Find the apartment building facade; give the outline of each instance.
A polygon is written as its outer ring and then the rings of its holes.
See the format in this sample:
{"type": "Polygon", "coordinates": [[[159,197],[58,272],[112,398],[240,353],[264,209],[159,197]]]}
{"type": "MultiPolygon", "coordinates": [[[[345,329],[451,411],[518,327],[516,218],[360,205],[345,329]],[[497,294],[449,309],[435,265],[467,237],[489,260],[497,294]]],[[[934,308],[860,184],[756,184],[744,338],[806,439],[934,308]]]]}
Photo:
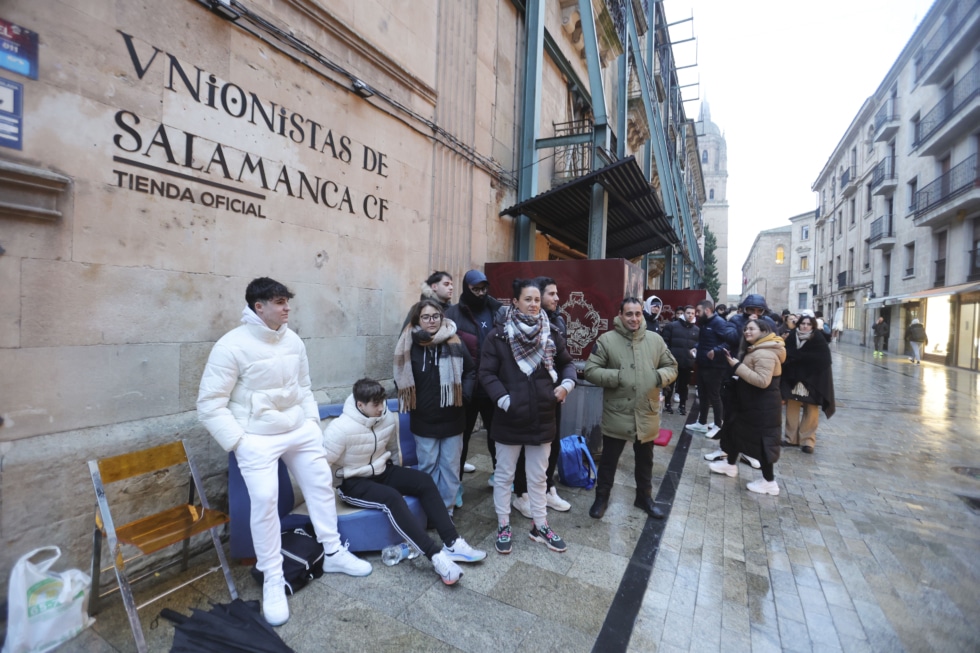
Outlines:
{"type": "Polygon", "coordinates": [[[980,368],[980,181],[977,164],[980,147],[980,3],[975,0],[939,0],[933,5],[873,95],[864,103],[811,187],[817,195],[815,305],[828,316],[843,309],[842,341],[865,345],[870,339],[870,327],[880,314],[891,326],[890,352],[906,352],[905,331],[913,318],[924,322],[929,340],[925,353],[926,360],[975,370],[980,368]]]}
{"type": "Polygon", "coordinates": [[[789,299],[789,292],[791,271],[793,226],[788,225],[762,231],[757,235],[742,267],[742,288],[741,301],[751,294],[759,294],[765,297],[770,310],[780,312],[785,308],[792,306],[789,299]]]}

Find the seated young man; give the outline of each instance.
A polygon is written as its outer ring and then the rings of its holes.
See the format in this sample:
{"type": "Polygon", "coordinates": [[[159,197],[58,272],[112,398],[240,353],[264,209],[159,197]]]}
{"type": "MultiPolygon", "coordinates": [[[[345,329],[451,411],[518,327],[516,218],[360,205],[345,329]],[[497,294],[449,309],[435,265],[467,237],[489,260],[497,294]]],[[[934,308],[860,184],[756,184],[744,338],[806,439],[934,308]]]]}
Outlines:
{"type": "Polygon", "coordinates": [[[327,426],[324,441],[330,467],[342,481],[339,488],[340,497],[351,506],[383,510],[396,531],[430,559],[436,571],[447,585],[455,584],[463,573],[455,562],[476,562],[486,558],[486,552],[474,549],[460,537],[431,476],[423,472],[401,466],[398,417],[387,410],[384,387],[373,379],[361,379],[355,383],[352,394],[346,400],[342,414],[327,426]],[[403,495],[415,496],[419,499],[430,523],[434,524],[444,544],[441,548],[427,534],[423,525],[419,525],[405,502],[403,495]]]}

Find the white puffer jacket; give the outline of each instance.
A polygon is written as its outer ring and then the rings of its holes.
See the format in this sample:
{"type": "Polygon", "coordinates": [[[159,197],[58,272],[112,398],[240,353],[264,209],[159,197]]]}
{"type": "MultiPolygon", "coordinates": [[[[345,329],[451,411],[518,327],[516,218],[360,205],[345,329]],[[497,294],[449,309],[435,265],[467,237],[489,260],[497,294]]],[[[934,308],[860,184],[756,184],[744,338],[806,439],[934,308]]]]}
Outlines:
{"type": "Polygon", "coordinates": [[[223,449],[230,451],[236,449],[245,434],[276,435],[298,429],[308,418],[319,425],[319,411],[312,392],[306,348],[299,336],[284,324],[278,331],[271,330],[247,305],[243,311],[242,324],[219,339],[212,350],[202,377],[197,404],[199,419],[223,449]]]}
{"type": "Polygon", "coordinates": [[[328,425],[325,434],[324,443],[330,466],[336,478],[370,477],[382,473],[390,459],[397,465],[401,465],[401,458],[399,442],[399,418],[386,408],[380,417],[366,417],[357,407],[353,394],[346,399],[342,414],[328,425]]]}

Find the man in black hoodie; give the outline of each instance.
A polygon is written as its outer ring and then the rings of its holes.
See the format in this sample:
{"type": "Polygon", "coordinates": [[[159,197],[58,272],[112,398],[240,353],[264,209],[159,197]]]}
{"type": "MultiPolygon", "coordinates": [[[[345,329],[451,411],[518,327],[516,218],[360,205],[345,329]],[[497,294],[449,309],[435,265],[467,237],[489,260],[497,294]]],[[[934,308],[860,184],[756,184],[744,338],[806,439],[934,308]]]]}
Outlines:
{"type": "MultiPolygon", "coordinates": [[[[445,316],[457,325],[457,334],[466,346],[478,367],[485,337],[494,326],[494,316],[502,304],[488,294],[489,284],[484,272],[474,269],[464,275],[463,286],[459,302],[446,310],[445,316]]],[[[481,416],[484,428],[489,432],[495,405],[477,380],[471,401],[466,406],[466,419],[463,434],[463,442],[460,463],[460,475],[461,479],[465,468],[469,441],[475,425],[477,416],[481,416]]],[[[488,449],[495,469],[496,466],[496,450],[494,441],[487,436],[488,449]]],[[[462,484],[456,500],[456,507],[462,507],[462,484]]]]}

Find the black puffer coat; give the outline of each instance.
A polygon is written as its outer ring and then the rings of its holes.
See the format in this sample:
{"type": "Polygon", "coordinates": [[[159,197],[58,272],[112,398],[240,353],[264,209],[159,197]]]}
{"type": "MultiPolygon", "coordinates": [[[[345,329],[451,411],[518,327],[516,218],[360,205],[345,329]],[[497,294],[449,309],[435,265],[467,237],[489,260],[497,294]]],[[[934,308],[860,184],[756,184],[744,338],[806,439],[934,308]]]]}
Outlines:
{"type": "MultiPolygon", "coordinates": [[[[783,339],[773,334],[767,334],[750,347],[739,365],[734,368],[734,373],[738,378],[735,389],[736,396],[735,413],[731,421],[731,436],[737,451],[761,460],[765,449],[765,458],[770,464],[779,460],[783,425],[782,398],[780,392],[781,365],[786,356],[783,339]]],[[[726,416],[726,426],[730,423],[726,416]]]]}
{"type": "Polygon", "coordinates": [[[558,377],[558,383],[553,382],[547,370],[541,364],[529,377],[521,371],[513,355],[509,342],[502,326],[497,326],[487,336],[483,345],[478,377],[480,383],[495,404],[503,396],[510,394],[510,405],[508,411],[495,407],[489,436],[497,443],[512,445],[536,445],[553,441],[557,432],[556,415],[557,400],[554,395],[554,390],[560,382],[566,379],[576,380],[576,372],[572,359],[567,352],[564,339],[557,335],[554,328],[551,333],[556,345],[554,367],[558,377]]]}
{"type": "Polygon", "coordinates": [[[444,438],[462,434],[465,426],[465,406],[471,399],[476,381],[476,370],[473,360],[465,346],[457,347],[463,356],[463,373],[462,377],[463,405],[441,407],[441,393],[438,360],[439,356],[448,355],[449,348],[446,344],[429,347],[423,347],[413,342],[411,353],[412,372],[416,386],[416,406],[410,412],[410,428],[416,436],[434,438],[444,438]]]}
{"type": "Polygon", "coordinates": [[[692,369],[696,358],[690,354],[690,349],[696,349],[699,339],[699,327],[695,324],[689,323],[682,316],[665,325],[662,329],[661,334],[671,353],[677,361],[679,369],[692,369]]]}
{"type": "Polygon", "coordinates": [[[781,394],[783,399],[793,399],[821,406],[828,418],[835,413],[835,401],[830,348],[822,333],[814,332],[808,340],[803,342],[802,346],[797,345],[796,330],[792,330],[786,338],[786,359],[782,367],[781,394]],[[799,382],[803,383],[808,393],[806,397],[793,396],[792,391],[799,382]]]}

